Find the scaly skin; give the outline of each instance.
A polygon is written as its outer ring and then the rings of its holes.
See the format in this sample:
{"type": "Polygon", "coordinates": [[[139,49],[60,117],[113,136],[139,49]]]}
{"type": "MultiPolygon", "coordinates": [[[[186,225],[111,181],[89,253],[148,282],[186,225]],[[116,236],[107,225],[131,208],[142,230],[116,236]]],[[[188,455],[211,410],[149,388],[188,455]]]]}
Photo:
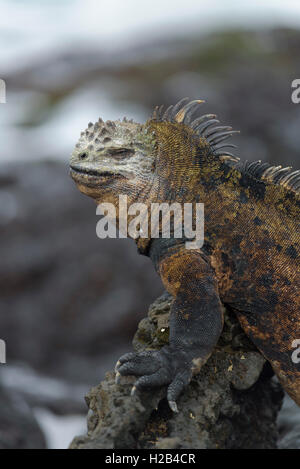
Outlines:
{"type": "Polygon", "coordinates": [[[230,127],[218,127],[214,115],[195,117],[201,102],[185,99],[163,113],[157,108],[151,119],[144,125],[126,121],[91,124],[81,137],[71,157],[71,175],[83,193],[94,198],[96,202],[113,202],[117,207],[119,194],[128,195],[128,203],[143,202],[149,207],[152,202],[205,203],[205,241],[202,249],[186,249],[185,238],[155,239],[139,237],[136,241],[140,252],[150,257],[166,289],[174,298],[171,312],[169,345],[160,350],[125,354],[116,365],[117,376],[131,374],[138,377],[133,390],[168,385],[167,397],[171,408],[176,411],[176,399],[195,373],[199,371],[210,355],[219,338],[223,323],[221,302],[229,305],[236,313],[242,327],[270,363],[286,391],[300,406],[300,364],[292,361],[293,341],[300,338],[299,210],[300,204],[300,173],[260,163],[243,163],[220,147],[220,142],[233,133],[230,127]]]}

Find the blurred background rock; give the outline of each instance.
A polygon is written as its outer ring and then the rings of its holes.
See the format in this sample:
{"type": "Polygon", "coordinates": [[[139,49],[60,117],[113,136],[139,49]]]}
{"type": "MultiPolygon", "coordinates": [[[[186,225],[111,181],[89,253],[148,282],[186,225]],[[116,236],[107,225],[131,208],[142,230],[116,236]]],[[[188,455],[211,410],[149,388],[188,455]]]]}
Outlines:
{"type": "MultiPolygon", "coordinates": [[[[6,81],[8,103],[0,105],[0,309],[0,337],[7,343],[7,365],[0,365],[1,408],[0,420],[13,422],[0,437],[0,447],[44,447],[44,437],[48,447],[66,447],[74,435],[79,433],[85,422],[83,396],[90,387],[97,384],[121,353],[128,350],[139,320],[144,316],[148,306],[163,290],[149,260],[137,255],[134,243],[128,240],[98,240],[95,231],[97,219],[93,202],[79,194],[68,175],[68,158],[79,135],[89,121],[127,117],[143,122],[156,104],[172,104],[184,96],[206,99],[202,113],[217,113],[221,121],[241,131],[238,154],[242,159],[261,160],[299,167],[300,106],[291,102],[291,82],[300,76],[300,5],[293,1],[248,1],[244,2],[213,0],[208,3],[201,0],[140,2],[136,0],[104,2],[93,0],[25,0],[0,0],[0,78],[6,81]],[[24,411],[32,420],[32,431],[24,423],[24,411]],[[37,434],[37,422],[43,433],[37,434]]],[[[282,445],[299,445],[299,413],[295,423],[295,407],[288,401],[281,422],[283,434],[282,445]]]]}

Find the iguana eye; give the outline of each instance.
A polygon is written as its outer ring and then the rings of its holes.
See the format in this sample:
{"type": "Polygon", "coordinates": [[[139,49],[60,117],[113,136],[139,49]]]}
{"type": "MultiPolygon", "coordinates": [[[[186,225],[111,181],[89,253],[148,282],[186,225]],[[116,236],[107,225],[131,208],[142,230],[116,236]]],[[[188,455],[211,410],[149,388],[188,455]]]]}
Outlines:
{"type": "Polygon", "coordinates": [[[82,160],[87,158],[87,156],[88,156],[86,152],[83,153],[79,155],[80,159],[82,159],[82,160]]]}
{"type": "Polygon", "coordinates": [[[129,158],[135,154],[133,153],[135,153],[133,149],[123,148],[110,148],[109,151],[110,156],[114,158],[115,159],[120,160],[124,159],[129,158]]]}

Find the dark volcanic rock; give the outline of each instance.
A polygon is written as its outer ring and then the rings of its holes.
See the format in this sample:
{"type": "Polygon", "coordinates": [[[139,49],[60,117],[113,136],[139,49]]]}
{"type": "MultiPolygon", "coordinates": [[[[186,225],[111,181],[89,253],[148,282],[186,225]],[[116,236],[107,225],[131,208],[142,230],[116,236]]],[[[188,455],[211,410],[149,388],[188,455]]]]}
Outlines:
{"type": "MultiPolygon", "coordinates": [[[[224,330],[217,347],[211,357],[198,375],[193,378],[190,385],[178,400],[179,414],[173,414],[164,397],[165,389],[141,394],[132,398],[129,392],[135,377],[123,377],[120,385],[114,383],[114,373],[108,373],[104,381],[90,391],[86,399],[90,410],[88,418],[88,436],[75,437],[70,448],[166,448],[183,448],[188,449],[203,448],[275,448],[277,439],[276,417],[282,403],[283,393],[280,387],[273,382],[269,366],[261,355],[243,333],[232,313],[227,310],[224,330]]],[[[135,350],[142,350],[146,348],[159,348],[168,341],[168,318],[171,301],[170,297],[164,293],[150,308],[148,317],[141,321],[133,342],[135,350]]]]}

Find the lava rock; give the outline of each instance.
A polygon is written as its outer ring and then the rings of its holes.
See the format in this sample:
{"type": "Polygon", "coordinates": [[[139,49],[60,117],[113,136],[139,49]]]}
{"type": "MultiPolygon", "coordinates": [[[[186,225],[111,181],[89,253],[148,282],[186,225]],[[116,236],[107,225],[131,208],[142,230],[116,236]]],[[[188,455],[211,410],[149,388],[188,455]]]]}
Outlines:
{"type": "MultiPolygon", "coordinates": [[[[213,353],[198,375],[194,376],[189,386],[178,400],[179,413],[175,414],[169,409],[165,396],[165,389],[141,393],[131,398],[130,391],[135,377],[123,377],[120,384],[115,384],[113,372],[107,373],[105,380],[91,390],[86,399],[89,408],[88,423],[88,435],[76,437],[71,444],[72,449],[101,448],[128,449],[153,448],[214,449],[218,448],[235,449],[275,448],[278,436],[276,418],[282,403],[283,393],[280,386],[273,380],[269,365],[242,331],[233,313],[226,309],[224,330],[218,344],[213,353]]],[[[157,349],[168,342],[168,320],[172,299],[168,294],[164,294],[150,306],[148,317],[141,321],[133,341],[135,350],[157,349]]]]}

